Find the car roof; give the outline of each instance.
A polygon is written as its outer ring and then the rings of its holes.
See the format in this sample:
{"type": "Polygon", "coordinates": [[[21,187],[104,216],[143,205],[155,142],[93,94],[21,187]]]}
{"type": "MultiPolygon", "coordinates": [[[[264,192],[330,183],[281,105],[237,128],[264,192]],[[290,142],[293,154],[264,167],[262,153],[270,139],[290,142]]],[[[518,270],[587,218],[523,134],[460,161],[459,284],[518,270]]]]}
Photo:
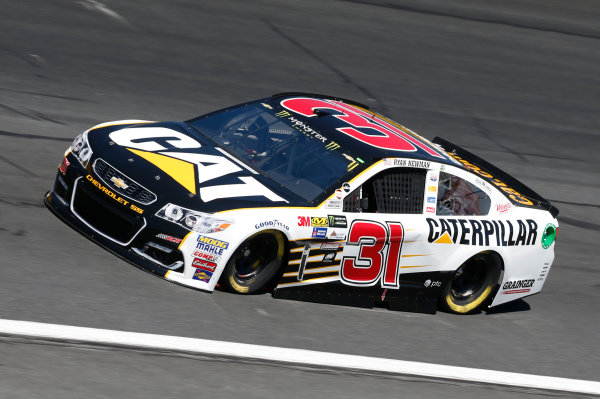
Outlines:
{"type": "Polygon", "coordinates": [[[312,108],[316,110],[314,114],[309,116],[294,113],[293,116],[299,119],[331,140],[336,142],[353,154],[371,162],[383,158],[408,158],[450,164],[461,168],[465,168],[449,156],[442,148],[423,137],[388,118],[370,110],[368,106],[344,98],[312,93],[294,92],[287,92],[274,95],[261,101],[268,101],[273,105],[289,110],[293,108],[285,104],[305,102],[314,105],[323,105],[312,108]],[[361,116],[352,120],[364,124],[353,129],[352,121],[344,120],[340,118],[344,113],[361,116]],[[347,134],[339,129],[356,131],[354,136],[347,134]],[[391,140],[383,140],[385,134],[389,134],[391,140]],[[382,145],[375,145],[383,141],[389,142],[382,145]]]}

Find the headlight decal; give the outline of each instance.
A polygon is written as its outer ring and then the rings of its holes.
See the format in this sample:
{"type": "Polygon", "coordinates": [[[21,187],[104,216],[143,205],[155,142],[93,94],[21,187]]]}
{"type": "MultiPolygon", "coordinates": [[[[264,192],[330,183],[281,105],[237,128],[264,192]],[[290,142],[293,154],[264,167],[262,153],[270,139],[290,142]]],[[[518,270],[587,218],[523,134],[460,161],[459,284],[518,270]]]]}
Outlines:
{"type": "Polygon", "coordinates": [[[155,215],[178,225],[190,231],[201,233],[214,233],[227,229],[233,222],[229,220],[214,217],[213,215],[200,212],[181,207],[177,205],[169,203],[157,212],[155,215]]]}
{"type": "Polygon", "coordinates": [[[87,167],[92,154],[92,151],[88,139],[88,132],[86,131],[75,138],[71,145],[70,150],[73,155],[78,159],[82,166],[87,167]]]}

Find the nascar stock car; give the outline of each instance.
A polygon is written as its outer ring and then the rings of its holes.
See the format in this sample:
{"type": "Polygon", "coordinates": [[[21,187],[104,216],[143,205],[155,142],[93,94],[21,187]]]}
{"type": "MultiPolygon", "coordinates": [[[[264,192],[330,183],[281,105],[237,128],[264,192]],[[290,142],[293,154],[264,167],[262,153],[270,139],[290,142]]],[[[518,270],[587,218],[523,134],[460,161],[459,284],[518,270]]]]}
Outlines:
{"type": "Polygon", "coordinates": [[[210,292],[217,286],[243,295],[270,289],[274,297],[363,307],[384,306],[390,309],[434,313],[439,306],[453,313],[468,313],[484,306],[494,306],[540,292],[553,262],[558,210],[534,191],[496,167],[440,137],[431,142],[359,103],[334,97],[301,93],[284,93],[213,112],[185,122],[118,121],[97,125],[76,137],[60,163],[54,185],[45,197],[45,204],[55,215],[95,242],[133,264],[176,283],[210,292]]]}

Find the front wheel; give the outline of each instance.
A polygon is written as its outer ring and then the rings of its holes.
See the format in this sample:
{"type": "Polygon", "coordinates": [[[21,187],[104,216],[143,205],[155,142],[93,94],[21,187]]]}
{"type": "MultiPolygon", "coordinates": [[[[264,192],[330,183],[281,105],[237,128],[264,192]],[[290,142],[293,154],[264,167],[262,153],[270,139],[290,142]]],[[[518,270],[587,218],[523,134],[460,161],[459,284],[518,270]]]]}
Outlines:
{"type": "Polygon", "coordinates": [[[244,241],[236,250],[228,262],[223,272],[221,281],[225,288],[231,291],[241,294],[252,294],[265,287],[271,282],[280,269],[282,263],[285,250],[285,241],[283,235],[277,231],[268,231],[255,234],[244,241]]]}
{"type": "Polygon", "coordinates": [[[502,262],[500,258],[497,254],[489,253],[481,253],[474,256],[461,265],[453,274],[442,290],[441,301],[443,308],[450,312],[460,314],[465,314],[475,310],[483,305],[491,296],[499,280],[502,268],[502,262]]]}

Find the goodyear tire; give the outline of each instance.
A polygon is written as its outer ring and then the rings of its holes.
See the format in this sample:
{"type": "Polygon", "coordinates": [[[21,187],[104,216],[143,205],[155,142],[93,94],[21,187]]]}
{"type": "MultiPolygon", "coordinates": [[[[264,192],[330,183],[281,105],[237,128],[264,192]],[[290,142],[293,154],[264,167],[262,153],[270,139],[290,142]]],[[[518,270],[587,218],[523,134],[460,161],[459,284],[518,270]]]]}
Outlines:
{"type": "Polygon", "coordinates": [[[491,253],[481,253],[474,256],[461,265],[453,274],[442,290],[441,299],[441,303],[443,308],[451,313],[464,314],[470,313],[487,304],[497,286],[502,270],[502,261],[498,254],[491,253]]]}
{"type": "Polygon", "coordinates": [[[223,285],[227,290],[241,294],[252,294],[269,285],[277,274],[281,267],[285,250],[285,240],[283,236],[280,232],[274,230],[272,231],[260,232],[246,239],[236,250],[228,262],[223,272],[221,280],[223,285]]]}

